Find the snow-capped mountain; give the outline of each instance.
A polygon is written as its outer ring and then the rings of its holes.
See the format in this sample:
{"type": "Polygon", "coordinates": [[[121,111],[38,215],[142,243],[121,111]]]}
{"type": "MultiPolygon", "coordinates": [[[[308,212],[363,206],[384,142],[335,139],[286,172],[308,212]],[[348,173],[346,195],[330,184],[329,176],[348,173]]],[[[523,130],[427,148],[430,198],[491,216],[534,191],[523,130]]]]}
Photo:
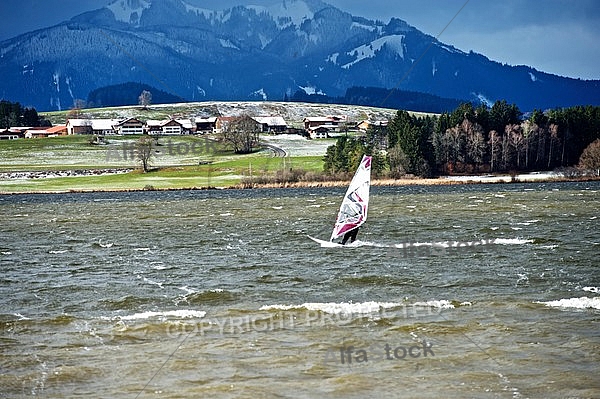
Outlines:
{"type": "Polygon", "coordinates": [[[600,104],[600,81],[583,81],[555,76],[524,66],[512,67],[488,60],[485,56],[461,51],[417,30],[400,19],[393,18],[387,23],[354,16],[319,0],[283,0],[269,7],[239,6],[224,10],[212,10],[196,7],[183,0],[115,0],[104,8],[88,12],[56,26],[28,33],[0,43],[0,98],[34,106],[40,110],[71,108],[74,99],[85,99],[90,91],[100,87],[126,82],[145,83],[178,96],[184,101],[221,100],[280,100],[302,89],[309,93],[319,93],[335,96],[343,95],[349,87],[358,86],[393,88],[423,92],[443,97],[492,102],[500,98],[515,103],[523,110],[580,104],[600,104]]]}

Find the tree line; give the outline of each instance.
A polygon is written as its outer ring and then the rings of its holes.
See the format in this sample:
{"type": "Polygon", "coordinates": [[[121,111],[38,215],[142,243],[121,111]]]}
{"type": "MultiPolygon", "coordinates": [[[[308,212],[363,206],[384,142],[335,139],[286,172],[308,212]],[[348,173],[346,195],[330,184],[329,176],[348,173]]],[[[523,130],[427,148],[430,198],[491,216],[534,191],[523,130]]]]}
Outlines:
{"type": "Polygon", "coordinates": [[[377,161],[373,165],[374,172],[379,175],[388,174],[391,178],[409,174],[425,177],[451,174],[507,172],[549,170],[577,165],[584,150],[600,137],[600,106],[577,106],[546,111],[534,110],[525,119],[517,106],[503,101],[498,101],[489,108],[484,105],[475,106],[471,103],[463,103],[453,111],[434,116],[416,116],[400,110],[386,127],[370,128],[363,138],[342,138],[333,146],[329,148],[325,157],[325,171],[331,173],[348,172],[355,169],[362,153],[377,155],[377,161]]]}
{"type": "Polygon", "coordinates": [[[18,126],[22,127],[24,126],[28,127],[51,126],[50,122],[40,117],[34,107],[32,108],[24,107],[18,102],[13,103],[9,101],[3,100],[0,103],[0,129],[5,129],[18,126]]]}
{"type": "Polygon", "coordinates": [[[183,102],[187,101],[179,97],[146,84],[130,82],[120,84],[102,87],[94,90],[89,93],[86,101],[82,101],[82,105],[88,108],[99,107],[120,106],[142,104],[139,97],[142,92],[152,92],[152,102],[158,104],[166,104],[183,102]]]}
{"type": "Polygon", "coordinates": [[[287,93],[284,97],[284,101],[317,103],[326,104],[342,104],[372,106],[385,106],[389,108],[416,110],[423,112],[428,112],[439,113],[456,108],[461,104],[461,100],[441,97],[434,95],[425,93],[403,90],[392,90],[375,87],[364,87],[357,86],[348,88],[343,96],[329,96],[322,94],[308,94],[303,90],[299,90],[288,99],[287,93]]]}

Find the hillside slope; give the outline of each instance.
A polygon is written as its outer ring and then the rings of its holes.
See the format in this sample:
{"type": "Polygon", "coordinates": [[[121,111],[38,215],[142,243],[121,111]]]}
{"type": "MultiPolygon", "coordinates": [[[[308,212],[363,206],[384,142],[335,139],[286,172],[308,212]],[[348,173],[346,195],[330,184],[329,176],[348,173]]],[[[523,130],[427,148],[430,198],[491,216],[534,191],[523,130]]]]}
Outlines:
{"type": "Polygon", "coordinates": [[[183,101],[232,100],[281,100],[301,90],[337,97],[353,86],[391,88],[421,92],[448,98],[489,102],[504,98],[524,111],[582,104],[600,104],[600,81],[585,81],[555,76],[524,66],[508,66],[492,61],[480,54],[466,53],[436,40],[395,17],[387,23],[354,16],[319,0],[287,0],[271,7],[235,7],[221,11],[204,10],[190,5],[183,0],[117,0],[106,7],[80,15],[57,26],[28,33],[0,43],[0,74],[3,78],[0,97],[34,106],[40,110],[69,109],[76,99],[85,99],[90,91],[101,87],[128,82],[145,83],[178,97],[183,101]]]}

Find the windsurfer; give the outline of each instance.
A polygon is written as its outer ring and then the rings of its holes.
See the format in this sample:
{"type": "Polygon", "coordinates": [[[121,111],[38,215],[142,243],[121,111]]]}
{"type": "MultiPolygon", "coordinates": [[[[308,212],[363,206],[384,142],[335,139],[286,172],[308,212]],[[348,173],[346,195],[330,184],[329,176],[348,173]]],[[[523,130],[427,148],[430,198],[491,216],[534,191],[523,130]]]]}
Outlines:
{"type": "Polygon", "coordinates": [[[364,155],[360,164],[342,200],[333,230],[331,235],[330,242],[343,237],[341,244],[351,243],[355,241],[358,233],[358,228],[366,222],[369,202],[370,173],[371,171],[371,156],[364,155]]]}
{"type": "Polygon", "coordinates": [[[359,227],[357,227],[345,233],[342,240],[341,244],[344,245],[349,241],[352,243],[355,241],[358,233],[359,227]]]}

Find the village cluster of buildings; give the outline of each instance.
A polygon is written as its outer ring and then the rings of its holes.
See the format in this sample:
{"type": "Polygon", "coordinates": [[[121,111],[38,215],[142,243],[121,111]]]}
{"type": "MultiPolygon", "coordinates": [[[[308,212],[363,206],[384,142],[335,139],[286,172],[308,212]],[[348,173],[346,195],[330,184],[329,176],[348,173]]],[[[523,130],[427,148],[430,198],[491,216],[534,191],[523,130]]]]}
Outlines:
{"type": "MultiPolygon", "coordinates": [[[[8,129],[0,130],[0,139],[41,138],[68,135],[96,135],[100,136],[119,135],[179,135],[213,133],[223,131],[229,122],[238,117],[210,117],[206,118],[154,120],[143,121],[137,118],[117,119],[68,119],[66,124],[49,127],[12,127],[8,129]]],[[[386,126],[388,121],[378,121],[374,122],[362,121],[357,124],[350,124],[345,116],[307,117],[303,119],[303,129],[290,128],[282,116],[268,116],[266,117],[251,117],[256,122],[258,131],[265,133],[280,134],[285,133],[306,134],[311,138],[328,138],[330,133],[354,130],[355,131],[365,131],[371,126],[386,126]]]]}

